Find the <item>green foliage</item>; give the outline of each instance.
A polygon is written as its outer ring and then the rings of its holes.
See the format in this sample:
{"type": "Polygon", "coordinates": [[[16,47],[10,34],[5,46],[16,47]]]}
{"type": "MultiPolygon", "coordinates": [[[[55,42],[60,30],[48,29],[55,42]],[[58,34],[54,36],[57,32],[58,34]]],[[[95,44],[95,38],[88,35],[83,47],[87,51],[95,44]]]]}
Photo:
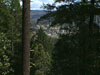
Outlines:
{"type": "Polygon", "coordinates": [[[9,26],[13,25],[12,24],[12,20],[13,21],[12,17],[10,13],[10,11],[5,2],[4,4],[4,1],[0,0],[0,32],[7,32],[9,28],[9,26]]]}
{"type": "Polygon", "coordinates": [[[45,50],[49,50],[47,51],[51,52],[53,48],[53,44],[52,40],[53,40],[51,37],[47,36],[47,35],[42,28],[42,26],[37,33],[37,42],[43,45],[44,49],[45,50]]]}
{"type": "Polygon", "coordinates": [[[11,66],[12,59],[11,61],[12,56],[13,56],[11,52],[12,52],[11,49],[10,44],[11,46],[10,42],[11,44],[11,41],[7,39],[5,34],[1,33],[0,34],[0,74],[4,75],[8,75],[10,73],[14,72],[14,71],[11,66]]]}
{"type": "Polygon", "coordinates": [[[99,45],[100,41],[98,40],[100,37],[99,35],[100,33],[95,33],[95,35],[91,37],[89,37],[81,33],[80,35],[75,35],[71,36],[65,35],[61,36],[61,38],[57,43],[55,46],[55,48],[53,52],[53,70],[52,68],[53,75],[67,75],[65,74],[72,75],[79,75],[77,74],[82,75],[82,74],[89,75],[95,75],[100,74],[99,70],[100,70],[99,68],[100,66],[97,64],[100,63],[100,60],[98,59],[100,54],[99,51],[100,50],[99,47],[100,47],[99,45]],[[96,35],[98,36],[95,36],[96,35]]]}
{"type": "MultiPolygon", "coordinates": [[[[98,75],[100,74],[99,70],[100,66],[97,64],[100,64],[100,60],[98,59],[100,55],[99,51],[100,49],[100,45],[99,47],[100,39],[99,41],[100,35],[99,37],[100,33],[99,30],[100,28],[98,23],[97,25],[94,21],[94,17],[100,13],[100,9],[99,6],[91,4],[92,3],[74,3],[76,4],[71,4],[67,5],[67,4],[59,6],[60,7],[55,7],[56,9],[55,11],[51,11],[51,13],[49,13],[43,16],[38,20],[41,20],[51,18],[53,18],[51,26],[52,25],[57,25],[61,26],[61,28],[65,29],[67,33],[65,35],[61,35],[61,37],[59,37],[58,42],[56,44],[52,54],[53,62],[52,66],[53,66],[51,75],[98,75]]],[[[56,0],[56,2],[60,2],[62,1],[66,3],[68,1],[64,0],[56,0]]]]}
{"type": "Polygon", "coordinates": [[[21,52],[22,54],[21,49],[21,26],[22,18],[21,18],[22,16],[21,9],[20,5],[19,0],[0,0],[0,48],[1,52],[0,53],[3,52],[4,54],[1,54],[3,67],[1,67],[0,68],[1,68],[0,71],[0,75],[1,75],[1,72],[5,73],[3,75],[10,73],[8,74],[10,75],[20,75],[21,73],[21,64],[22,66],[21,61],[22,63],[21,56],[21,52]],[[3,70],[4,64],[7,64],[8,62],[8,66],[3,70]],[[12,67],[15,72],[11,72],[10,69],[12,70],[12,67]],[[2,56],[4,55],[4,57],[2,56]]]}
{"type": "Polygon", "coordinates": [[[48,72],[49,74],[51,62],[51,57],[48,52],[44,52],[46,51],[44,50],[42,45],[40,43],[39,46],[38,44],[34,50],[34,58],[35,62],[34,62],[36,69],[35,75],[46,75],[48,72]]]}
{"type": "Polygon", "coordinates": [[[32,50],[31,53],[31,75],[34,75],[32,74],[37,75],[45,75],[49,74],[51,69],[51,65],[52,59],[51,58],[51,54],[53,47],[53,45],[51,41],[52,39],[46,35],[42,28],[40,28],[36,35],[33,37],[32,36],[31,45],[32,50]]]}

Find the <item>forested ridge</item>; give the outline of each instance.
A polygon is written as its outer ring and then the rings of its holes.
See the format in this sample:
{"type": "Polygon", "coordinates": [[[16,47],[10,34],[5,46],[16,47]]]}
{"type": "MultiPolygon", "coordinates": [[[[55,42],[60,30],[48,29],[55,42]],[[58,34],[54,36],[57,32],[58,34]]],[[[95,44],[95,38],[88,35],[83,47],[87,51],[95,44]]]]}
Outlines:
{"type": "MultiPolygon", "coordinates": [[[[44,15],[38,16],[40,17],[35,24],[38,25],[39,23],[39,29],[35,31],[34,28],[32,30],[31,26],[34,25],[33,21],[29,20],[33,18],[32,14],[39,14],[37,13],[43,14],[39,12],[30,12],[30,0],[22,0],[23,4],[21,6],[20,4],[20,0],[0,0],[0,75],[100,75],[100,1],[98,0],[89,0],[91,1],[85,0],[80,1],[72,0],[55,0],[54,4],[49,4],[43,5],[44,11],[43,10],[44,15]],[[48,19],[49,26],[47,29],[49,32],[50,28],[55,28],[60,27],[59,31],[63,31],[63,33],[55,33],[60,37],[54,38],[48,35],[48,33],[46,33],[40,22],[48,19]],[[55,4],[60,3],[58,4],[63,3],[62,2],[64,3],[58,6],[55,4]]],[[[51,32],[53,32],[52,29],[51,32]]]]}

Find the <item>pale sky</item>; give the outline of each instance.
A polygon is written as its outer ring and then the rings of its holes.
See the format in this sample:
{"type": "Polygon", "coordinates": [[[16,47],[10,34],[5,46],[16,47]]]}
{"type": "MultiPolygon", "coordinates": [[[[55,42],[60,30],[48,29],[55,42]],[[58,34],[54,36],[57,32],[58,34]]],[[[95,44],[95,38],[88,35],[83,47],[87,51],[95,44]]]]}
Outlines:
{"type": "MultiPolygon", "coordinates": [[[[31,10],[42,10],[40,7],[44,4],[50,4],[54,3],[55,0],[31,0],[31,10]]],[[[61,2],[63,3],[58,4],[60,3],[56,3],[57,6],[62,5],[67,3],[65,3],[61,2]]],[[[76,2],[80,2],[82,0],[75,0],[76,2]]]]}
{"type": "Polygon", "coordinates": [[[55,1],[53,0],[31,0],[31,10],[40,10],[41,8],[40,7],[44,4],[42,3],[47,4],[49,4],[47,3],[51,4],[55,1]]]}
{"type": "MultiPolygon", "coordinates": [[[[55,0],[31,0],[31,10],[42,10],[44,9],[40,8],[43,4],[50,4],[54,3],[55,0]]],[[[67,4],[65,3],[61,2],[63,3],[58,4],[60,3],[55,4],[58,6],[63,4],[67,4]]],[[[80,0],[75,0],[78,1],[82,1],[80,0]]],[[[20,2],[21,4],[22,6],[22,2],[20,2]]]]}

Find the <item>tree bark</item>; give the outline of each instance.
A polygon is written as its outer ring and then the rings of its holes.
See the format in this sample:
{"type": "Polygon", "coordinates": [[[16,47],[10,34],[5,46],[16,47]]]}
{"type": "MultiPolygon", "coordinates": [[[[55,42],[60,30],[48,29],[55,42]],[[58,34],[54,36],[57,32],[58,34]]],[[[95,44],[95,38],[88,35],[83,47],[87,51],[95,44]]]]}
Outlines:
{"type": "MultiPolygon", "coordinates": [[[[93,12],[92,15],[90,12],[90,16],[89,27],[90,32],[92,33],[93,27],[94,16],[93,12]]],[[[95,0],[91,0],[91,5],[94,7],[95,0]]]]}
{"type": "Polygon", "coordinates": [[[30,0],[23,0],[23,12],[22,21],[23,19],[22,24],[22,44],[23,58],[23,74],[21,75],[30,75],[30,66],[29,68],[30,62],[30,33],[29,35],[30,30],[29,25],[30,27],[30,0]]]}
{"type": "Polygon", "coordinates": [[[94,6],[95,0],[91,0],[91,4],[93,4],[94,6]]]}
{"type": "Polygon", "coordinates": [[[84,3],[86,3],[86,0],[81,1],[84,3]]]}

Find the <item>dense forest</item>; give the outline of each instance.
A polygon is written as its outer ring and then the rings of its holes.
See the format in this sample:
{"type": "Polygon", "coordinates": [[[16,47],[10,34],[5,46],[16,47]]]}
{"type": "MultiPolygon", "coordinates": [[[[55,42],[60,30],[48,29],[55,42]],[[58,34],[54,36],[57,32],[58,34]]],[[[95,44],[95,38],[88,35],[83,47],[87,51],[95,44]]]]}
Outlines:
{"type": "MultiPolygon", "coordinates": [[[[0,75],[100,75],[100,24],[100,1],[98,0],[55,0],[54,4],[49,4],[43,5],[44,10],[43,13],[46,13],[40,17],[35,24],[37,23],[38,24],[42,21],[47,20],[49,24],[49,26],[48,30],[51,28],[56,27],[54,28],[60,27],[59,31],[63,31],[63,33],[59,32],[60,33],[56,33],[59,37],[55,38],[48,35],[42,26],[40,25],[39,29],[35,31],[33,27],[33,30],[31,27],[34,21],[30,21],[31,17],[30,13],[30,0],[24,0],[22,1],[22,5],[20,5],[20,0],[0,0],[0,75]],[[58,4],[63,3],[62,2],[64,3],[58,6],[55,4],[60,3],[58,4]]],[[[53,30],[49,31],[52,32],[52,31],[53,30]]],[[[34,13],[36,12],[31,12],[34,13]]]]}

